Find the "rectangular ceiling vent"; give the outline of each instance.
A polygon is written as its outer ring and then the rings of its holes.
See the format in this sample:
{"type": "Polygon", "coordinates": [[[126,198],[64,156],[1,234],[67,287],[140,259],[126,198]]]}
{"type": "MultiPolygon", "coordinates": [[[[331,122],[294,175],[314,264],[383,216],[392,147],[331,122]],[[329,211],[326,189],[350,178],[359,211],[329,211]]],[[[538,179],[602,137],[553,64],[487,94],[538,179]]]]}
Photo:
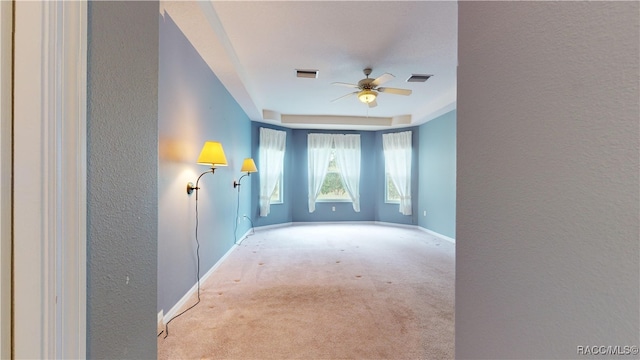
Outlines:
{"type": "Polygon", "coordinates": [[[422,74],[412,74],[412,76],[407,79],[406,82],[426,82],[429,78],[433,76],[434,75],[422,74]]]}
{"type": "Polygon", "coordinates": [[[317,78],[318,76],[318,70],[306,70],[296,69],[296,76],[299,78],[317,78]]]}

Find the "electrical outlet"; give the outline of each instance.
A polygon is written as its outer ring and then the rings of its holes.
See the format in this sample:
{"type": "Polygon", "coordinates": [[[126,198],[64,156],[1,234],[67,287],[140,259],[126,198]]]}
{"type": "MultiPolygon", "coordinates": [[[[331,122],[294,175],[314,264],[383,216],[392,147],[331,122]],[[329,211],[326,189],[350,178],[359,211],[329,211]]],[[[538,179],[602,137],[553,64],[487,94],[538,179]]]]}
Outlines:
{"type": "Polygon", "coordinates": [[[332,206],[332,211],[335,212],[336,210],[335,206],[332,206]]]}
{"type": "Polygon", "coordinates": [[[427,213],[425,209],[423,212],[423,216],[426,216],[427,213]]]}

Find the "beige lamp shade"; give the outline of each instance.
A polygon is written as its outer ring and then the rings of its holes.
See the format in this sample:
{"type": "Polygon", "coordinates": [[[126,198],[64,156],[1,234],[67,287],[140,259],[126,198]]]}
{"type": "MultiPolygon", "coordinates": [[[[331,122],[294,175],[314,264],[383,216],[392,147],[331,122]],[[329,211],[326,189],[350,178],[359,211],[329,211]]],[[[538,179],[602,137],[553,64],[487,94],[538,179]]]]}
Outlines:
{"type": "Polygon", "coordinates": [[[257,169],[254,160],[251,158],[248,158],[244,159],[241,169],[241,172],[246,172],[248,173],[257,172],[257,169]]]}
{"type": "Polygon", "coordinates": [[[227,166],[227,161],[221,142],[206,141],[204,145],[198,158],[197,163],[201,165],[207,165],[212,167],[227,166]]]}

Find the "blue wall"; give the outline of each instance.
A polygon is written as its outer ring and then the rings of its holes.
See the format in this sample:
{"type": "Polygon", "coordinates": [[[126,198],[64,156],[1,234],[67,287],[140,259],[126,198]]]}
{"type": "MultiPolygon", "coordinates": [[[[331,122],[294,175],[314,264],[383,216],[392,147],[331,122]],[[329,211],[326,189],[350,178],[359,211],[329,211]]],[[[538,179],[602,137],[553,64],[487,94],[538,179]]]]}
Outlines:
{"type": "Polygon", "coordinates": [[[454,110],[424,124],[419,127],[419,157],[420,161],[419,172],[419,178],[418,225],[451,238],[455,238],[456,216],[456,111],[454,110]]]}
{"type": "MultiPolygon", "coordinates": [[[[203,144],[207,140],[220,141],[224,148],[229,166],[218,168],[214,174],[207,174],[201,177],[198,203],[199,219],[198,231],[200,246],[200,276],[204,275],[234,244],[235,221],[238,192],[233,187],[233,181],[241,176],[240,169],[244,158],[251,156],[251,123],[246,115],[169,16],[160,14],[159,36],[158,135],[159,140],[158,211],[158,310],[168,311],[196,283],[195,194],[186,195],[186,182],[195,182],[199,175],[209,169],[205,166],[196,165],[196,160],[203,144]]],[[[243,219],[241,214],[250,213],[251,191],[240,191],[240,210],[241,221],[236,232],[240,238],[250,227],[250,222],[243,219]]],[[[243,184],[248,182],[245,177],[243,184]]]]}
{"type": "MultiPolygon", "coordinates": [[[[255,226],[260,226],[292,222],[356,221],[379,221],[392,223],[417,225],[417,220],[419,185],[418,179],[419,147],[419,129],[415,127],[385,131],[363,131],[288,129],[256,122],[252,126],[252,140],[253,156],[257,160],[259,141],[259,127],[266,127],[287,131],[287,147],[285,156],[284,183],[284,204],[272,205],[270,214],[266,217],[258,216],[258,196],[253,196],[251,208],[255,226]],[[307,137],[308,133],[339,133],[360,134],[362,154],[361,165],[360,202],[361,212],[354,212],[351,202],[316,202],[316,211],[309,213],[308,206],[307,137]],[[384,202],[384,159],[382,145],[382,133],[407,131],[412,130],[413,136],[412,203],[413,215],[407,216],[400,214],[398,204],[388,204],[384,202]]],[[[254,195],[259,193],[258,176],[253,176],[252,181],[254,195]]]]}
{"type": "Polygon", "coordinates": [[[383,131],[378,131],[375,135],[375,146],[373,151],[376,155],[376,163],[377,167],[375,181],[376,186],[375,190],[376,208],[375,220],[377,221],[413,225],[417,225],[417,201],[419,197],[418,177],[419,151],[419,132],[417,127],[412,127],[408,128],[398,129],[383,131]],[[384,199],[385,193],[385,168],[382,135],[388,133],[403,132],[406,131],[412,131],[412,180],[411,184],[412,206],[412,215],[404,215],[399,212],[399,204],[389,203],[385,203],[384,199]]]}
{"type": "Polygon", "coordinates": [[[262,226],[292,222],[292,208],[291,187],[296,180],[293,159],[294,148],[293,145],[293,131],[290,129],[263,123],[252,122],[251,129],[251,138],[252,156],[259,170],[260,169],[259,158],[259,150],[260,128],[263,127],[286,132],[286,136],[285,155],[283,167],[283,203],[279,204],[272,204],[270,208],[270,212],[268,216],[264,217],[259,216],[259,196],[260,192],[259,185],[259,173],[251,175],[250,179],[244,179],[242,183],[251,181],[251,187],[253,196],[251,198],[251,211],[249,216],[253,219],[254,226],[262,226]]]}

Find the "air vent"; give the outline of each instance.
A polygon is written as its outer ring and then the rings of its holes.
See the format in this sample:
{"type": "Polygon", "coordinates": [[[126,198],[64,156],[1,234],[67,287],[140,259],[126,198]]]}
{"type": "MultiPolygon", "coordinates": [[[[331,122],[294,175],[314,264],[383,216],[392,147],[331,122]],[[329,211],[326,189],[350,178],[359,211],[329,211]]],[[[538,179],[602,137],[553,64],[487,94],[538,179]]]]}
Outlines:
{"type": "Polygon", "coordinates": [[[433,76],[434,75],[422,74],[412,74],[412,76],[407,79],[406,82],[426,82],[429,78],[433,76]]]}
{"type": "Polygon", "coordinates": [[[318,76],[318,70],[306,70],[296,69],[296,76],[299,78],[317,78],[318,76]]]}

